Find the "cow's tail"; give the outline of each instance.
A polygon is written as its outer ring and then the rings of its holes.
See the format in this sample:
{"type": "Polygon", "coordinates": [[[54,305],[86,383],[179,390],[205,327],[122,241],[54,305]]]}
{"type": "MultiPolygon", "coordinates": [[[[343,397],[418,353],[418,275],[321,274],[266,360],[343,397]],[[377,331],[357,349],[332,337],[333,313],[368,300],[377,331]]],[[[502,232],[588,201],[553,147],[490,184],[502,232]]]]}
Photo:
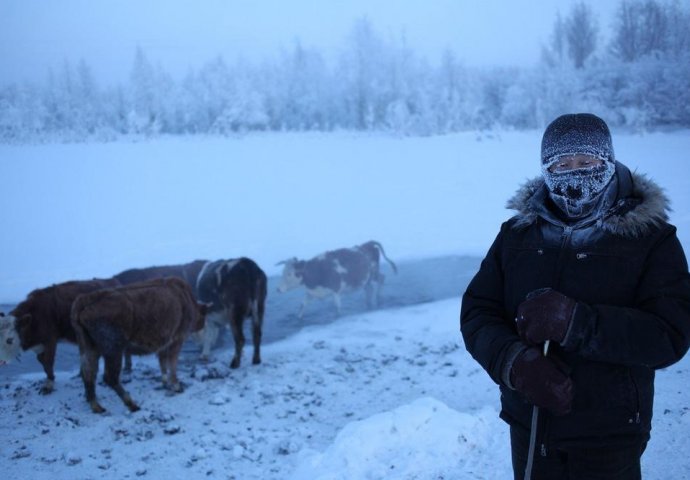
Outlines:
{"type": "Polygon", "coordinates": [[[395,274],[399,273],[398,272],[397,267],[393,261],[389,259],[386,255],[383,247],[380,242],[375,241],[370,242],[375,245],[378,249],[383,257],[391,266],[395,274]]]}

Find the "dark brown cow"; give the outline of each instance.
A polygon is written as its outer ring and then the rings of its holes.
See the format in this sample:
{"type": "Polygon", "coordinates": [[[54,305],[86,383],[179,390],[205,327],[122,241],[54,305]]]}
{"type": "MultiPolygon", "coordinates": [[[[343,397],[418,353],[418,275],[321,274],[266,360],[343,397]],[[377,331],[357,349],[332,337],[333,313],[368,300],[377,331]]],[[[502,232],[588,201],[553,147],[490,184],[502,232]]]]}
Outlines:
{"type": "Polygon", "coordinates": [[[220,328],[225,324],[229,324],[233,335],[235,346],[235,353],[230,365],[232,369],[239,367],[245,340],[243,329],[243,322],[246,317],[252,317],[253,365],[261,362],[260,347],[267,289],[267,279],[265,274],[253,260],[244,257],[236,259],[209,262],[200,273],[197,288],[198,299],[211,306],[203,335],[202,359],[207,359],[212,345],[214,344],[220,328]]]}
{"type": "Polygon", "coordinates": [[[136,283],[126,286],[80,295],[74,302],[72,309],[72,324],[77,336],[81,358],[81,370],[87,400],[95,414],[106,411],[96,400],[95,387],[99,358],[103,355],[105,364],[104,382],[118,394],[130,411],[136,411],[140,409],[122,386],[119,379],[122,363],[122,354],[125,349],[136,355],[157,353],[164,386],[176,392],[183,391],[177,376],[177,364],[179,352],[188,334],[203,329],[206,307],[196,303],[191,286],[180,278],[170,277],[136,283]]]}
{"type": "Polygon", "coordinates": [[[379,303],[381,287],[384,281],[384,275],[380,273],[380,254],[388,261],[395,273],[397,273],[397,266],[386,256],[381,243],[374,241],[370,241],[354,247],[328,251],[310,260],[299,260],[295,258],[281,262],[284,266],[281,283],[277,289],[281,293],[302,286],[306,288],[307,294],[304,299],[298,316],[302,319],[307,303],[316,298],[322,298],[332,295],[339,315],[341,311],[341,293],[352,289],[364,288],[366,292],[367,303],[368,309],[379,303]]]}
{"type": "Polygon", "coordinates": [[[126,270],[114,276],[122,285],[126,285],[137,282],[166,277],[177,277],[183,279],[192,287],[196,288],[197,279],[200,271],[207,262],[206,260],[196,260],[189,263],[177,265],[157,266],[142,268],[138,268],[126,270]]]}
{"type": "Polygon", "coordinates": [[[54,366],[57,344],[60,339],[75,343],[76,337],[70,322],[70,312],[73,301],[80,294],[119,285],[116,279],[94,279],[87,281],[71,281],[32,291],[25,300],[16,306],[9,314],[0,319],[0,357],[7,362],[16,357],[23,351],[31,349],[37,353],[37,357],[48,378],[40,390],[43,395],[52,392],[54,388],[54,366]]]}

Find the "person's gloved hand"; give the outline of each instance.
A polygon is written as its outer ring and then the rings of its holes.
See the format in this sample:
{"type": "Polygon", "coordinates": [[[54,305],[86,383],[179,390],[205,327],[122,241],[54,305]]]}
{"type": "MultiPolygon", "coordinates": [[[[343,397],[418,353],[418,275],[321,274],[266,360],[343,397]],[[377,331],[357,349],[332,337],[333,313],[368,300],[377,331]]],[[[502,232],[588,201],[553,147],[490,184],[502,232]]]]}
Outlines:
{"type": "Polygon", "coordinates": [[[513,387],[531,403],[539,407],[545,408],[556,415],[564,415],[571,411],[574,392],[574,386],[572,380],[558,369],[555,362],[544,356],[535,348],[530,348],[519,354],[513,363],[510,377],[513,387]]]}
{"type": "Polygon", "coordinates": [[[575,311],[576,301],[552,289],[546,289],[537,293],[528,295],[528,299],[518,305],[516,323],[518,333],[525,342],[531,345],[539,345],[548,340],[553,340],[559,343],[563,341],[575,311]]]}

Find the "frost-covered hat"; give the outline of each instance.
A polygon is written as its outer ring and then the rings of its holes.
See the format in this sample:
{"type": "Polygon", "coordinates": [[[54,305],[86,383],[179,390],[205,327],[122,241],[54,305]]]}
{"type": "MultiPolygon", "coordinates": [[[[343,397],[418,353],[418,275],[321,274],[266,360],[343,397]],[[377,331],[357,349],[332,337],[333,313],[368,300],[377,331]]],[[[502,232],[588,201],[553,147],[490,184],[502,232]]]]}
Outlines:
{"type": "Polygon", "coordinates": [[[608,126],[601,118],[589,113],[565,114],[555,119],[546,129],[542,138],[541,155],[542,164],[548,167],[559,157],[566,155],[585,154],[593,156],[609,162],[615,162],[611,136],[608,126]]]}
{"type": "Polygon", "coordinates": [[[570,220],[583,218],[595,212],[603,193],[610,184],[615,174],[615,161],[610,132],[605,122],[597,116],[587,113],[561,115],[547,127],[543,135],[541,152],[542,172],[551,199],[570,220]],[[601,164],[562,170],[551,171],[550,167],[563,156],[577,154],[591,155],[601,160],[601,164]]]}

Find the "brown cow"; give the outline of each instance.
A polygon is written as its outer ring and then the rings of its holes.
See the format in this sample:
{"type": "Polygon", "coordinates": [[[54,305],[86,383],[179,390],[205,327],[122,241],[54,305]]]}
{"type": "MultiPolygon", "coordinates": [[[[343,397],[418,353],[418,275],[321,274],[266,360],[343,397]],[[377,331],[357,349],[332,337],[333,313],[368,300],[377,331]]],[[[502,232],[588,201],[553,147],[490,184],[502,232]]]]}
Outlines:
{"type": "Polygon", "coordinates": [[[95,387],[99,358],[103,355],[105,364],[104,380],[118,395],[132,412],[140,409],[120,383],[119,377],[122,366],[122,354],[125,349],[136,355],[157,353],[164,386],[176,392],[182,392],[182,387],[177,377],[177,366],[178,356],[187,335],[192,331],[199,331],[204,325],[206,306],[196,303],[191,286],[180,278],[167,277],[82,295],[75,300],[72,309],[72,324],[77,336],[81,358],[81,372],[87,400],[95,414],[106,411],[96,400],[95,387]]]}
{"type": "Polygon", "coordinates": [[[54,390],[54,364],[58,340],[65,340],[76,344],[76,338],[70,322],[70,312],[73,300],[80,294],[119,285],[119,281],[112,279],[94,279],[86,281],[71,281],[32,291],[25,300],[16,306],[8,315],[0,318],[0,358],[5,361],[12,360],[22,352],[30,349],[36,352],[38,360],[41,364],[47,376],[47,380],[39,391],[43,394],[48,394],[54,390]]]}
{"type": "MultiPolygon", "coordinates": [[[[167,277],[175,277],[180,278],[187,282],[193,289],[196,297],[196,290],[197,280],[202,269],[208,262],[207,260],[196,260],[189,263],[173,265],[156,266],[128,269],[117,274],[112,277],[119,281],[121,285],[127,285],[138,282],[167,277]]],[[[125,354],[125,361],[124,372],[131,372],[132,368],[131,359],[131,355],[125,354]]]]}

